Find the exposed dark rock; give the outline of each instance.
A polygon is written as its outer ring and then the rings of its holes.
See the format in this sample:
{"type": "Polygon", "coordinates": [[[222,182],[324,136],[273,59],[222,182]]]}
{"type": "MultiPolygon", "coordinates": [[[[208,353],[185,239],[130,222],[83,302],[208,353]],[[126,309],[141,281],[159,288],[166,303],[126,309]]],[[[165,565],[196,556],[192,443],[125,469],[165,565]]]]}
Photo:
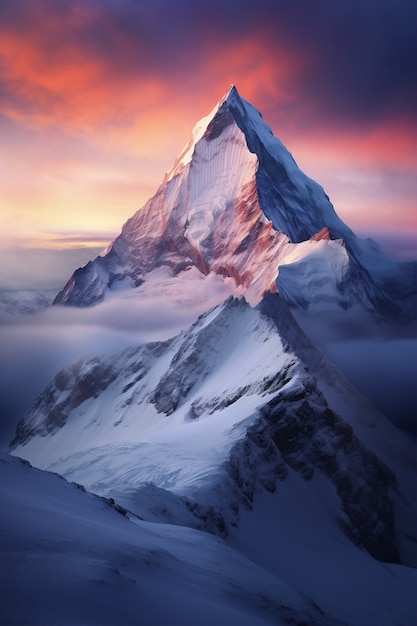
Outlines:
{"type": "Polygon", "coordinates": [[[377,559],[388,562],[400,562],[395,536],[395,524],[394,507],[389,495],[390,489],[396,487],[396,479],[390,470],[371,452],[364,447],[354,433],[351,427],[343,421],[329,407],[323,408],[323,401],[320,391],[316,390],[304,396],[282,393],[278,395],[261,410],[262,414],[268,424],[270,437],[280,452],[284,461],[306,479],[311,479],[316,471],[322,472],[335,487],[340,498],[345,517],[341,517],[339,521],[347,535],[359,546],[364,548],[377,559]]]}

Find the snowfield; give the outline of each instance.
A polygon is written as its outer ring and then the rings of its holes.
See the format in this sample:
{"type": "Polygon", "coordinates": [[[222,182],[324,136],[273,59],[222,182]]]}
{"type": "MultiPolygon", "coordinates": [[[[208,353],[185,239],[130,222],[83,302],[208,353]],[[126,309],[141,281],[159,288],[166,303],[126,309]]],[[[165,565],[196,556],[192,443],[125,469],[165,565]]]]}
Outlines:
{"type": "Polygon", "coordinates": [[[335,494],[331,497],[320,479],[312,485],[293,474],[275,494],[261,493],[256,496],[253,510],[243,514],[239,526],[227,540],[184,526],[142,521],[113,502],[93,496],[56,475],[34,469],[17,458],[0,453],[1,494],[0,543],[2,600],[0,622],[8,626],[73,624],[180,626],[196,624],[203,626],[238,624],[253,626],[300,624],[323,626],[410,626],[416,619],[415,594],[416,570],[404,566],[379,563],[350,543],[328,516],[338,507],[335,494]]]}
{"type": "Polygon", "coordinates": [[[260,567],[218,538],[189,528],[143,522],[119,509],[109,501],[94,497],[57,476],[37,470],[6,454],[0,454],[2,516],[0,520],[1,578],[2,597],[0,623],[7,625],[38,624],[55,626],[59,624],[97,624],[111,626],[141,624],[152,626],[195,624],[206,626],[217,624],[265,625],[294,623],[331,624],[314,604],[266,569],[260,567]]]}

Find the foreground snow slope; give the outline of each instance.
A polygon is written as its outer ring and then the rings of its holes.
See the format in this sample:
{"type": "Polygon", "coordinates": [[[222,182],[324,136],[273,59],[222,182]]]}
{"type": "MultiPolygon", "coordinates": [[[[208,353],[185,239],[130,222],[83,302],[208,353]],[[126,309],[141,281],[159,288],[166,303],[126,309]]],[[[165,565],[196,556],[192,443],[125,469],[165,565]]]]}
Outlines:
{"type": "Polygon", "coordinates": [[[56,475],[34,469],[19,459],[0,453],[0,582],[2,590],[0,622],[9,626],[73,624],[180,626],[195,624],[206,626],[237,624],[252,626],[303,624],[322,626],[410,626],[417,618],[415,600],[416,570],[398,565],[381,564],[351,544],[332,520],[337,508],[335,492],[330,498],[322,479],[316,478],[308,484],[293,472],[275,495],[262,491],[256,495],[253,510],[243,513],[239,526],[227,541],[187,527],[142,521],[112,501],[95,497],[56,475]]]}
{"type": "Polygon", "coordinates": [[[238,527],[232,531],[229,541],[231,545],[269,571],[277,575],[314,600],[326,615],[337,617],[343,623],[358,626],[411,626],[417,622],[417,604],[415,598],[415,591],[417,587],[417,570],[409,567],[379,563],[347,541],[333,521],[337,506],[337,497],[329,492],[321,478],[317,476],[309,484],[295,474],[291,474],[274,494],[262,492],[255,495],[253,511],[243,511],[238,527]]]}
{"type": "Polygon", "coordinates": [[[113,503],[93,496],[55,475],[36,470],[18,459],[0,453],[0,487],[1,503],[0,530],[0,581],[2,592],[0,623],[9,625],[36,625],[77,624],[169,626],[231,624],[267,626],[292,623],[329,624],[340,623],[325,616],[317,606],[270,572],[260,567],[215,537],[189,528],[142,522],[113,503]]]}

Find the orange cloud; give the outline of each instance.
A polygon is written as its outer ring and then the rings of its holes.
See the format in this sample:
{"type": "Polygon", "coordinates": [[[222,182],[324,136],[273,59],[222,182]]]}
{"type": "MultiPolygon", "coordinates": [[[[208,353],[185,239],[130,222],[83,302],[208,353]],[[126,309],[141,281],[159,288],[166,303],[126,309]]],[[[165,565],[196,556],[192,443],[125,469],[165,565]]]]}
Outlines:
{"type": "Polygon", "coordinates": [[[413,125],[401,120],[388,122],[380,123],[359,128],[353,126],[340,128],[337,133],[332,129],[327,129],[322,126],[315,130],[309,130],[302,135],[292,134],[297,145],[303,143],[310,145],[311,159],[324,158],[334,161],[356,163],[364,167],[392,168],[410,170],[417,167],[417,153],[415,147],[415,132],[413,125]]]}
{"type": "Polygon", "coordinates": [[[207,80],[210,87],[205,89],[207,94],[214,93],[222,93],[231,83],[235,83],[241,94],[247,99],[261,104],[274,102],[285,103],[291,102],[296,95],[294,78],[307,61],[302,54],[288,48],[277,47],[270,39],[267,33],[261,31],[252,33],[241,40],[223,42],[220,47],[218,42],[212,40],[206,52],[206,57],[202,62],[202,72],[205,87],[207,80]]]}
{"type": "Polygon", "coordinates": [[[71,44],[57,57],[50,55],[36,36],[28,36],[22,41],[19,36],[1,33],[2,42],[1,51],[1,63],[4,68],[4,81],[13,97],[1,105],[1,112],[24,123],[29,123],[36,126],[63,125],[73,131],[90,133],[103,123],[120,123],[135,112],[150,109],[167,95],[167,87],[161,79],[142,79],[135,82],[116,75],[105,75],[100,59],[85,56],[82,50],[71,44]]]}
{"type": "Polygon", "coordinates": [[[109,37],[109,46],[117,48],[118,62],[113,62],[111,54],[89,40],[86,34],[97,15],[87,6],[66,13],[64,19],[47,10],[37,16],[35,29],[28,20],[16,30],[0,27],[0,64],[3,69],[3,83],[6,96],[0,103],[0,112],[22,124],[38,128],[55,125],[70,133],[81,134],[110,150],[120,148],[134,154],[164,150],[174,142],[186,143],[194,121],[208,111],[233,81],[248,99],[255,97],[258,102],[285,102],[293,97],[291,79],[300,61],[294,53],[284,53],[278,58],[268,46],[262,33],[252,33],[241,40],[219,42],[202,34],[203,42],[198,51],[198,58],[191,59],[187,70],[148,64],[149,51],[145,40],[141,43],[140,34],[133,44],[102,15],[99,20],[104,36],[109,37]]]}

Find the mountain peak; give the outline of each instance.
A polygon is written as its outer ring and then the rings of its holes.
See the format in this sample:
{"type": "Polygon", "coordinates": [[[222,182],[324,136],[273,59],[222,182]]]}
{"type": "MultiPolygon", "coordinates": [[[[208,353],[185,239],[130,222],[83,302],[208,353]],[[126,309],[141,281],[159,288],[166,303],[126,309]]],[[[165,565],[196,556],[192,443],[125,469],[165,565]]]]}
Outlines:
{"type": "Polygon", "coordinates": [[[236,87],[234,83],[232,83],[226,93],[223,97],[220,102],[227,101],[236,97],[240,97],[236,87]]]}
{"type": "MultiPolygon", "coordinates": [[[[234,83],[210,113],[195,124],[191,139],[179,156],[154,196],[127,221],[118,237],[101,256],[75,272],[54,303],[87,306],[103,300],[107,291],[129,286],[134,288],[149,280],[153,271],[164,266],[174,277],[193,267],[204,276],[215,275],[253,303],[257,303],[265,291],[279,289],[291,303],[308,307],[312,299],[346,307],[358,300],[366,309],[373,310],[386,297],[370,276],[368,268],[369,250],[339,218],[322,187],[302,172],[287,149],[273,133],[256,108],[239,95],[234,83]],[[304,268],[312,264],[325,269],[325,276],[319,271],[321,284],[331,285],[325,293],[304,276],[304,268]],[[300,294],[307,283],[310,296],[300,299],[300,294]],[[338,259],[329,267],[328,258],[338,259]],[[319,259],[327,261],[317,265],[319,259]]],[[[378,259],[379,267],[385,262],[378,259]]]]}
{"type": "Polygon", "coordinates": [[[213,139],[220,135],[222,131],[226,126],[235,121],[233,118],[229,109],[231,104],[240,102],[242,107],[243,103],[235,85],[231,84],[228,90],[212,109],[209,114],[200,119],[195,125],[192,132],[192,136],[175,161],[172,167],[165,175],[164,182],[167,182],[182,172],[184,168],[191,162],[196,144],[204,137],[207,139],[213,139]]]}

